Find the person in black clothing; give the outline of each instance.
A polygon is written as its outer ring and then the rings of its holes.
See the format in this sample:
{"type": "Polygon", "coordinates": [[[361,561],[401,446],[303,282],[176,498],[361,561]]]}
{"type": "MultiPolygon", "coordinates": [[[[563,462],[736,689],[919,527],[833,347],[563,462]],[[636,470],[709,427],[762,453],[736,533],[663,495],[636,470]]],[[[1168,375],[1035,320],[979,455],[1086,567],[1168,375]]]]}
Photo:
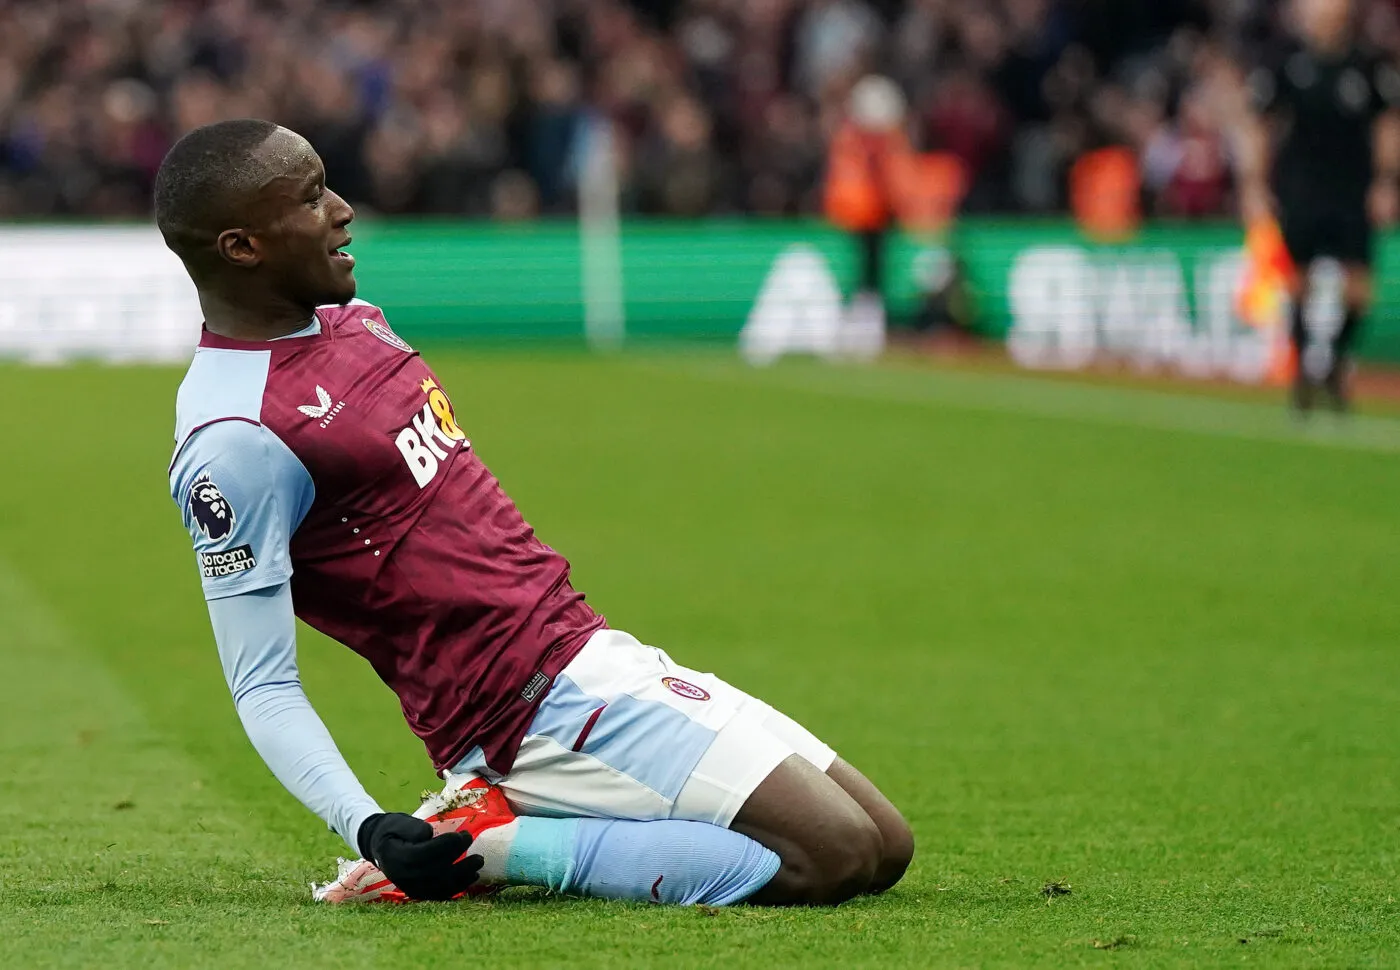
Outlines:
{"type": "Polygon", "coordinates": [[[1292,401],[1301,413],[1310,410],[1320,385],[1337,411],[1347,408],[1346,366],[1362,318],[1371,306],[1373,230],[1395,222],[1400,206],[1400,74],[1394,66],[1368,56],[1353,41],[1351,0],[1296,0],[1300,42],[1275,64],[1255,71],[1250,84],[1255,111],[1241,156],[1241,195],[1245,218],[1250,221],[1277,212],[1286,245],[1299,270],[1298,290],[1293,294],[1292,339],[1300,360],[1292,401]],[[1306,315],[1308,268],[1323,256],[1338,260],[1345,273],[1343,324],[1333,338],[1325,372],[1316,374],[1308,367],[1306,315]]]}

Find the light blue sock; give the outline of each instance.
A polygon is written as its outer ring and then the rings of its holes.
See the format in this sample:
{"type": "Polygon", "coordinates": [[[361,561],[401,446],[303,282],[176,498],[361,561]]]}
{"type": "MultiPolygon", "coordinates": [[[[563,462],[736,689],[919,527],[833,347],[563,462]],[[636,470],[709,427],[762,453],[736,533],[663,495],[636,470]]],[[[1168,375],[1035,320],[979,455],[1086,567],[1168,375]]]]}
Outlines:
{"type": "Polygon", "coordinates": [[[510,884],[544,886],[559,892],[596,897],[686,905],[697,904],[720,906],[741,902],[762,888],[775,874],[781,864],[777,855],[744,835],[707,823],[673,820],[637,821],[518,817],[505,860],[505,878],[510,884]]]}

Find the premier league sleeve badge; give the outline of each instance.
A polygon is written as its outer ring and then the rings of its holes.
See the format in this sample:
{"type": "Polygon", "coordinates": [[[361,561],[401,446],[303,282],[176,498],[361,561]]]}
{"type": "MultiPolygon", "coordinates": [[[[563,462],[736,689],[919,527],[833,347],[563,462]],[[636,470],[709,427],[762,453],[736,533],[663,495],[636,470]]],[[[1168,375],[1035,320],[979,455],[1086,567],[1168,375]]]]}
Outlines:
{"type": "Polygon", "coordinates": [[[225,538],[231,534],[236,523],[236,515],[232,506],[206,472],[195,480],[191,486],[188,497],[188,506],[192,520],[204,537],[215,541],[225,538]]]}

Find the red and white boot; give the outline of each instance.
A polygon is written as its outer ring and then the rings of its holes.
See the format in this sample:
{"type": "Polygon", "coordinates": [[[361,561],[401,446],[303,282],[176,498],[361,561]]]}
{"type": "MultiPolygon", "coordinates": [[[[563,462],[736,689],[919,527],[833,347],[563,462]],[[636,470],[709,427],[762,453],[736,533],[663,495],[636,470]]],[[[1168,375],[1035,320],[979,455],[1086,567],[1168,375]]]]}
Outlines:
{"type": "MultiPolygon", "coordinates": [[[[425,800],[415,816],[430,822],[436,836],[448,832],[467,832],[474,840],[490,829],[513,822],[516,817],[500,790],[481,779],[472,779],[463,786],[438,793],[425,793],[425,800]]],[[[335,880],[324,885],[311,884],[314,901],[336,904],[378,902],[401,903],[413,901],[388,879],[378,867],[368,860],[347,860],[337,859],[338,868],[335,880]]],[[[497,885],[474,885],[456,898],[474,897],[492,894],[502,888],[497,885]]]]}
{"type": "Polygon", "coordinates": [[[337,861],[337,875],[333,881],[324,885],[311,884],[313,899],[318,902],[333,903],[407,902],[407,898],[373,863],[363,859],[351,860],[340,857],[337,861]]]}

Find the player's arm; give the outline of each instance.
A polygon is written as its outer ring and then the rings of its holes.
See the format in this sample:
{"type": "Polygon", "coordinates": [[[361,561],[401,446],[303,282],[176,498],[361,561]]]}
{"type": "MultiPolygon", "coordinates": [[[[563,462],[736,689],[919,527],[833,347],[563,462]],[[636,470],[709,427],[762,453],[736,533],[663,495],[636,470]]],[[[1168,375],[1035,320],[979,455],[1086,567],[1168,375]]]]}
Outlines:
{"type": "Polygon", "coordinates": [[[462,832],[434,837],[430,824],[404,813],[384,813],[359,783],[304,693],[295,661],[295,623],[289,582],[276,586],[209,601],[209,610],[226,676],[239,716],[253,745],[280,782],[362,856],[372,860],[406,894],[419,899],[451,899],[474,882],[482,863],[481,856],[467,856],[472,837],[462,832]]]}
{"type": "Polygon", "coordinates": [[[359,831],[366,820],[382,811],[348,766],[303,690],[296,663],[295,624],[289,583],[284,582],[277,586],[211,600],[207,603],[225,675],[241,722],[252,744],[282,785],[359,852],[359,831]]]}
{"type": "Polygon", "coordinates": [[[172,493],[191,532],[225,676],[241,720],[253,745],[280,782],[362,856],[372,859],[404,893],[419,899],[451,899],[474,881],[481,865],[481,856],[468,856],[471,836],[454,832],[435,837],[431,825],[408,814],[384,813],[359,783],[304,693],[296,664],[295,624],[290,585],[290,538],[314,500],[314,487],[304,467],[278,438],[262,426],[230,419],[197,431],[181,448],[171,469],[172,493]]]}
{"type": "Polygon", "coordinates": [[[171,470],[171,488],[194,542],[197,562],[225,675],[242,723],[256,749],[282,784],[355,848],[363,820],[381,811],[344,761],[303,691],[296,664],[295,623],[288,581],[291,575],[290,538],[315,497],[310,475],[285,445],[266,428],[246,422],[230,420],[208,425],[183,445],[171,470]]]}
{"type": "Polygon", "coordinates": [[[1242,216],[1247,224],[1272,215],[1275,207],[1270,185],[1273,164],[1274,116],[1287,98],[1287,83],[1280,72],[1261,66],[1249,75],[1245,91],[1237,106],[1237,120],[1234,153],[1242,216]]]}
{"type": "Polygon", "coordinates": [[[422,899],[451,899],[476,880],[482,861],[480,856],[467,857],[472,838],[461,832],[434,837],[430,824],[407,814],[384,813],[359,783],[304,693],[295,661],[295,624],[289,583],[209,601],[209,610],[226,676],[239,716],[253,745],[282,784],[365,858],[371,859],[408,895],[422,899]]]}

